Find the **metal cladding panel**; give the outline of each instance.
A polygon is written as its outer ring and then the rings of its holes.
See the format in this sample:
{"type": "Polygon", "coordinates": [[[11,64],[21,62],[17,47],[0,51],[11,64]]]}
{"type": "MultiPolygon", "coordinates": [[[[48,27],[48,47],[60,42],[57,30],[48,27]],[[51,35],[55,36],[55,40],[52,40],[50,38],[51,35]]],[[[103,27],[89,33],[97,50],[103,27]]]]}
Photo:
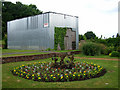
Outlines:
{"type": "Polygon", "coordinates": [[[51,36],[53,40],[52,39],[53,42],[52,43],[54,44],[54,28],[57,27],[65,27],[72,28],[73,31],[76,31],[76,49],[78,49],[79,41],[78,34],[79,36],[78,27],[78,18],[73,16],[69,16],[64,14],[50,13],[50,29],[52,33],[51,32],[51,36]]]}
{"type": "MultiPolygon", "coordinates": [[[[44,23],[49,23],[49,13],[45,13],[47,14],[43,14],[30,17],[25,18],[12,21],[8,22],[8,48],[13,49],[30,49],[43,50],[51,47],[50,43],[51,41],[49,33],[50,33],[49,26],[49,24],[44,27],[44,23]]],[[[52,47],[53,49],[53,46],[52,47]]]]}

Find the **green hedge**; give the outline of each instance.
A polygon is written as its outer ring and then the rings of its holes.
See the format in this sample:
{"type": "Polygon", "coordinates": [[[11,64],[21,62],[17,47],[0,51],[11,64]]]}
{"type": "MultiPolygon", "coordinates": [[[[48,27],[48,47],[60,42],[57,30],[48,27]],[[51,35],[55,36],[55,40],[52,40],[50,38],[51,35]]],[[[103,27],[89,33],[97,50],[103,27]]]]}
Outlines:
{"type": "Polygon", "coordinates": [[[91,56],[100,55],[101,53],[101,48],[98,44],[90,42],[86,43],[85,43],[82,48],[82,50],[83,54],[91,56]]]}
{"type": "Polygon", "coordinates": [[[109,55],[112,57],[120,57],[120,53],[117,51],[112,51],[109,55]]]}
{"type": "Polygon", "coordinates": [[[61,50],[64,50],[64,38],[66,34],[67,28],[55,27],[54,41],[54,49],[57,50],[58,42],[60,44],[61,50]]]}

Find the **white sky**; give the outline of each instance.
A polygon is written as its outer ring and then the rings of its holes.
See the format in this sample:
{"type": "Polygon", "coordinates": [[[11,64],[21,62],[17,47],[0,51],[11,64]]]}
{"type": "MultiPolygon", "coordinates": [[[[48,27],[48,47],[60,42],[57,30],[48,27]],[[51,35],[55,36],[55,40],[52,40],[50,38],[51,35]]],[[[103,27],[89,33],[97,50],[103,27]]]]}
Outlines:
{"type": "Polygon", "coordinates": [[[35,4],[40,11],[46,12],[50,11],[55,12],[67,14],[80,17],[79,18],[79,34],[83,34],[82,35],[88,31],[93,31],[99,38],[102,34],[102,36],[107,38],[117,34],[118,32],[118,1],[120,0],[7,0],[5,1],[10,1],[14,3],[17,1],[19,1],[23,3],[24,4],[35,4]]]}

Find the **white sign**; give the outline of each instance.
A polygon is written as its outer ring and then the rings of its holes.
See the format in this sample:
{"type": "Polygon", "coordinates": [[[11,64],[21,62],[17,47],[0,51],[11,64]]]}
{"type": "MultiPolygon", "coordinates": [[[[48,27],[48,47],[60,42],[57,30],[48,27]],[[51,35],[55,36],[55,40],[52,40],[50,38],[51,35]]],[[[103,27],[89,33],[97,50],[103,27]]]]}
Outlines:
{"type": "Polygon", "coordinates": [[[48,23],[44,23],[44,27],[48,27],[48,23]]]}

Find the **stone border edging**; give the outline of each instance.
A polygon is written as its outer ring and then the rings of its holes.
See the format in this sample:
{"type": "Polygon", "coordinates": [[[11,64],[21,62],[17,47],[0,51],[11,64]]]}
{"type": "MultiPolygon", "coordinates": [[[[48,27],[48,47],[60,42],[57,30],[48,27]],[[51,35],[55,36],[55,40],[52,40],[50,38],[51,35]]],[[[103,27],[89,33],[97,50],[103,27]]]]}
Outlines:
{"type": "MultiPolygon", "coordinates": [[[[63,52],[58,53],[60,52],[54,52],[56,53],[43,54],[37,55],[33,55],[19,56],[5,57],[0,58],[1,61],[2,59],[2,64],[7,63],[14,62],[25,61],[29,61],[43,59],[50,58],[54,56],[54,55],[58,56],[63,52]]],[[[74,54],[78,54],[82,52],[80,51],[72,51],[69,53],[74,54]]]]}

